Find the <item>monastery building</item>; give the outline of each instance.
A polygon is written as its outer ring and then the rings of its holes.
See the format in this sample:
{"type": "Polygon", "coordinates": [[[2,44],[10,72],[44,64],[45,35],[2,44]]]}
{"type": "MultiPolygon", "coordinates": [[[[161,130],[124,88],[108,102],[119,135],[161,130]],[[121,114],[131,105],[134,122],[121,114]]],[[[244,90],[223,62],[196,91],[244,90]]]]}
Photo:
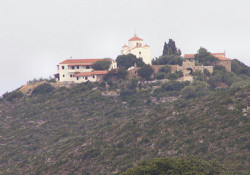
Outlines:
{"type": "MultiPolygon", "coordinates": [[[[93,70],[92,65],[96,62],[104,59],[67,59],[57,65],[57,67],[58,73],[56,74],[55,75],[56,80],[62,82],[71,82],[80,83],[88,81],[90,81],[94,82],[102,80],[103,76],[107,74],[108,72],[108,70],[93,70]]],[[[118,68],[117,67],[117,64],[115,60],[109,59],[111,62],[111,66],[110,64],[109,70],[118,68]]]]}
{"type": "MultiPolygon", "coordinates": [[[[226,53],[210,53],[218,59],[218,63],[217,61],[216,65],[220,65],[224,67],[225,67],[226,71],[231,72],[231,59],[226,57],[225,54],[226,53]]],[[[191,61],[195,58],[195,54],[185,54],[184,58],[187,59],[189,59],[191,61]]]]}
{"type": "Polygon", "coordinates": [[[139,38],[135,33],[135,36],[128,40],[128,46],[126,45],[125,44],[122,48],[121,54],[125,55],[129,54],[133,54],[134,55],[138,58],[143,58],[141,59],[145,62],[143,63],[150,64],[151,66],[152,62],[152,55],[150,47],[151,46],[145,45],[144,46],[143,39],[139,38]]]}

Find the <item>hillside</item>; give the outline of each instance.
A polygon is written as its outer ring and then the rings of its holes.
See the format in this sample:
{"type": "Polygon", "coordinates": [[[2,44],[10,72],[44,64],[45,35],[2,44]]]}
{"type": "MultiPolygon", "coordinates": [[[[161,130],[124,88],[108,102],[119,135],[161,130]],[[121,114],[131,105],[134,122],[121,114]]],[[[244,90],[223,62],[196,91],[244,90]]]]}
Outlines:
{"type": "Polygon", "coordinates": [[[133,167],[141,160],[159,157],[195,157],[207,160],[216,159],[226,167],[228,173],[250,173],[249,164],[249,124],[250,86],[225,90],[218,90],[196,98],[182,98],[176,91],[166,92],[162,86],[153,92],[153,87],[144,90],[128,91],[120,96],[103,96],[104,85],[96,83],[87,83],[77,85],[69,89],[65,88],[54,89],[48,88],[42,91],[37,91],[30,96],[24,96],[16,91],[11,96],[1,99],[0,104],[0,174],[114,174],[123,172],[128,168],[133,167]]]}

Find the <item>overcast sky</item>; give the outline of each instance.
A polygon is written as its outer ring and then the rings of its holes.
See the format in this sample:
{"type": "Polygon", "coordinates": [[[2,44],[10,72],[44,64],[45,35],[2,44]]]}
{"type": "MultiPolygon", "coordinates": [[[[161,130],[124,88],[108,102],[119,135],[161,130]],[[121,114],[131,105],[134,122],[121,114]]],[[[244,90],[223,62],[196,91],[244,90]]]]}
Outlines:
{"type": "Polygon", "coordinates": [[[163,46],[164,42],[170,38],[174,40],[178,48],[180,48],[183,54],[192,53],[196,53],[201,46],[206,48],[211,52],[222,52],[226,51],[226,56],[233,59],[238,59],[248,65],[250,65],[250,0],[88,0],[0,0],[0,95],[7,91],[11,91],[25,84],[29,80],[42,77],[47,78],[57,72],[56,65],[65,59],[72,57],[73,59],[90,58],[102,58],[109,57],[114,59],[120,54],[121,48],[135,33],[135,28],[138,36],[145,40],[143,41],[151,46],[153,57],[157,57],[162,54],[163,46]]]}

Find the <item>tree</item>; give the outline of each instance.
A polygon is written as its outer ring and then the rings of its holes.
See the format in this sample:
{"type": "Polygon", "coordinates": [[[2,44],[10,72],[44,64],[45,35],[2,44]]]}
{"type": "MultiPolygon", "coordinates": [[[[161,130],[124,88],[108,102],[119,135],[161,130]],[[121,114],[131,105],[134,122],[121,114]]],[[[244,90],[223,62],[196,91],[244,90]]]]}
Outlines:
{"type": "Polygon", "coordinates": [[[171,71],[171,67],[167,65],[159,69],[159,72],[170,73],[171,71]]]}
{"type": "Polygon", "coordinates": [[[222,71],[224,70],[215,69],[209,79],[208,82],[211,88],[214,89],[218,87],[220,87],[221,84],[225,84],[230,87],[232,84],[236,82],[241,80],[241,78],[237,76],[232,72],[222,71]]]}
{"type": "Polygon", "coordinates": [[[198,50],[198,52],[195,56],[195,60],[200,63],[204,65],[205,66],[211,66],[215,65],[215,64],[218,60],[218,58],[217,58],[207,51],[208,50],[202,47],[198,50]]]}
{"type": "Polygon", "coordinates": [[[177,49],[176,45],[174,40],[170,39],[169,38],[169,42],[167,44],[165,41],[163,51],[163,55],[179,55],[180,57],[181,53],[181,50],[179,49],[177,49]]]}
{"type": "Polygon", "coordinates": [[[181,56],[182,53],[180,49],[177,50],[177,55],[180,56],[181,56]]]}
{"type": "Polygon", "coordinates": [[[172,65],[179,65],[181,66],[183,62],[183,58],[181,56],[175,55],[164,55],[160,57],[153,60],[152,63],[154,65],[167,65],[165,64],[172,65]]]}
{"type": "Polygon", "coordinates": [[[149,80],[154,71],[152,67],[149,65],[145,65],[141,67],[138,71],[138,75],[141,76],[141,77],[147,79],[145,80],[149,80]]]}
{"type": "Polygon", "coordinates": [[[236,59],[235,59],[231,61],[231,66],[232,72],[233,72],[239,75],[246,75],[250,77],[250,67],[249,67],[243,63],[236,59]]]}
{"type": "Polygon", "coordinates": [[[164,45],[163,54],[161,55],[167,55],[169,53],[168,50],[168,45],[165,41],[164,45]]]}
{"type": "Polygon", "coordinates": [[[158,80],[167,78],[168,76],[171,72],[171,67],[167,65],[163,67],[159,69],[160,70],[156,73],[155,78],[158,79],[158,80]]]}
{"type": "Polygon", "coordinates": [[[117,79],[125,79],[128,74],[128,71],[124,68],[119,68],[116,75],[117,79]]]}
{"type": "Polygon", "coordinates": [[[108,70],[111,64],[111,61],[108,59],[104,59],[102,60],[96,61],[92,66],[94,70],[108,70]]]}
{"type": "Polygon", "coordinates": [[[168,48],[169,46],[169,55],[177,55],[177,49],[175,43],[175,41],[171,39],[169,39],[168,48]]]}
{"type": "Polygon", "coordinates": [[[145,64],[141,58],[137,58],[136,56],[132,54],[127,54],[129,55],[119,55],[116,60],[117,61],[117,65],[120,69],[120,67],[125,67],[127,69],[130,67],[134,66],[136,62],[137,66],[137,67],[141,67],[145,64]]]}

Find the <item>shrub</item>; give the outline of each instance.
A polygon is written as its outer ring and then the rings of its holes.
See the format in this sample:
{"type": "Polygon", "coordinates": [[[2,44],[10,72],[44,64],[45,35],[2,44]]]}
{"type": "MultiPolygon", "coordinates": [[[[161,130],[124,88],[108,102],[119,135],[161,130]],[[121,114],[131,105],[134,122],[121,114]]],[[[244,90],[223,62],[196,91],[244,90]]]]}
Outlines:
{"type": "Polygon", "coordinates": [[[47,94],[53,92],[55,88],[50,84],[46,83],[45,83],[43,84],[42,84],[38,86],[33,90],[32,95],[40,95],[47,94]]]}
{"type": "Polygon", "coordinates": [[[165,79],[167,76],[167,74],[163,72],[158,72],[155,76],[156,79],[158,80],[165,79]]]}
{"type": "Polygon", "coordinates": [[[136,90],[123,90],[120,92],[120,96],[124,99],[127,97],[131,96],[132,95],[136,94],[136,90]]]}
{"type": "Polygon", "coordinates": [[[170,73],[171,71],[171,67],[167,65],[159,69],[159,72],[170,73]]]}
{"type": "Polygon", "coordinates": [[[183,87],[184,89],[185,83],[180,82],[176,81],[171,81],[166,83],[165,82],[162,86],[162,90],[163,89],[166,91],[180,91],[183,87]]]}
{"type": "Polygon", "coordinates": [[[250,77],[250,70],[249,66],[248,66],[236,59],[234,59],[233,61],[232,59],[231,66],[232,72],[233,72],[239,75],[241,74],[242,75],[248,75],[246,76],[250,77]]]}
{"type": "Polygon", "coordinates": [[[127,77],[128,73],[128,71],[124,68],[119,68],[117,74],[116,75],[117,79],[125,79],[127,77]]]}
{"type": "Polygon", "coordinates": [[[15,99],[20,98],[24,96],[22,92],[15,90],[17,91],[15,91],[8,93],[8,92],[4,94],[3,95],[3,99],[5,99],[10,102],[11,102],[15,99]]]}
{"type": "Polygon", "coordinates": [[[221,71],[226,72],[226,70],[224,66],[219,65],[215,65],[214,68],[214,70],[218,70],[221,71]]]}
{"type": "Polygon", "coordinates": [[[181,93],[184,98],[191,98],[203,96],[207,94],[208,92],[208,90],[206,86],[207,86],[206,83],[199,81],[195,81],[189,86],[187,86],[181,90],[181,93]]]}
{"type": "Polygon", "coordinates": [[[169,73],[168,75],[168,79],[173,80],[175,80],[181,77],[183,77],[183,72],[181,71],[177,71],[174,73],[169,73]]]}
{"type": "Polygon", "coordinates": [[[147,79],[145,80],[149,80],[154,71],[152,67],[149,65],[145,65],[141,67],[138,71],[138,75],[141,76],[141,77],[147,79]]]}
{"type": "Polygon", "coordinates": [[[156,158],[149,161],[143,161],[138,164],[135,168],[131,168],[126,171],[126,172],[122,173],[122,175],[137,175],[152,174],[156,175],[165,174],[188,174],[199,175],[197,174],[204,175],[212,174],[214,175],[223,173],[223,167],[219,163],[215,161],[211,161],[209,162],[201,160],[195,159],[171,158],[156,158]]]}
{"type": "Polygon", "coordinates": [[[131,79],[128,83],[128,89],[131,90],[136,90],[138,81],[137,79],[131,79]]]}
{"type": "Polygon", "coordinates": [[[174,80],[178,79],[178,75],[175,73],[171,73],[168,75],[168,79],[173,80],[174,80]]]}
{"type": "Polygon", "coordinates": [[[181,93],[184,98],[191,98],[195,97],[195,88],[192,86],[187,86],[185,87],[181,90],[181,93]]]}
{"type": "Polygon", "coordinates": [[[205,75],[200,71],[194,71],[196,72],[192,72],[194,73],[192,74],[194,79],[196,80],[203,81],[203,80],[205,77],[205,75]]]}
{"type": "Polygon", "coordinates": [[[105,75],[103,79],[105,81],[111,80],[115,80],[124,79],[122,80],[126,79],[126,78],[128,74],[128,72],[126,68],[124,67],[122,67],[118,69],[113,69],[108,72],[109,73],[105,75]]]}

